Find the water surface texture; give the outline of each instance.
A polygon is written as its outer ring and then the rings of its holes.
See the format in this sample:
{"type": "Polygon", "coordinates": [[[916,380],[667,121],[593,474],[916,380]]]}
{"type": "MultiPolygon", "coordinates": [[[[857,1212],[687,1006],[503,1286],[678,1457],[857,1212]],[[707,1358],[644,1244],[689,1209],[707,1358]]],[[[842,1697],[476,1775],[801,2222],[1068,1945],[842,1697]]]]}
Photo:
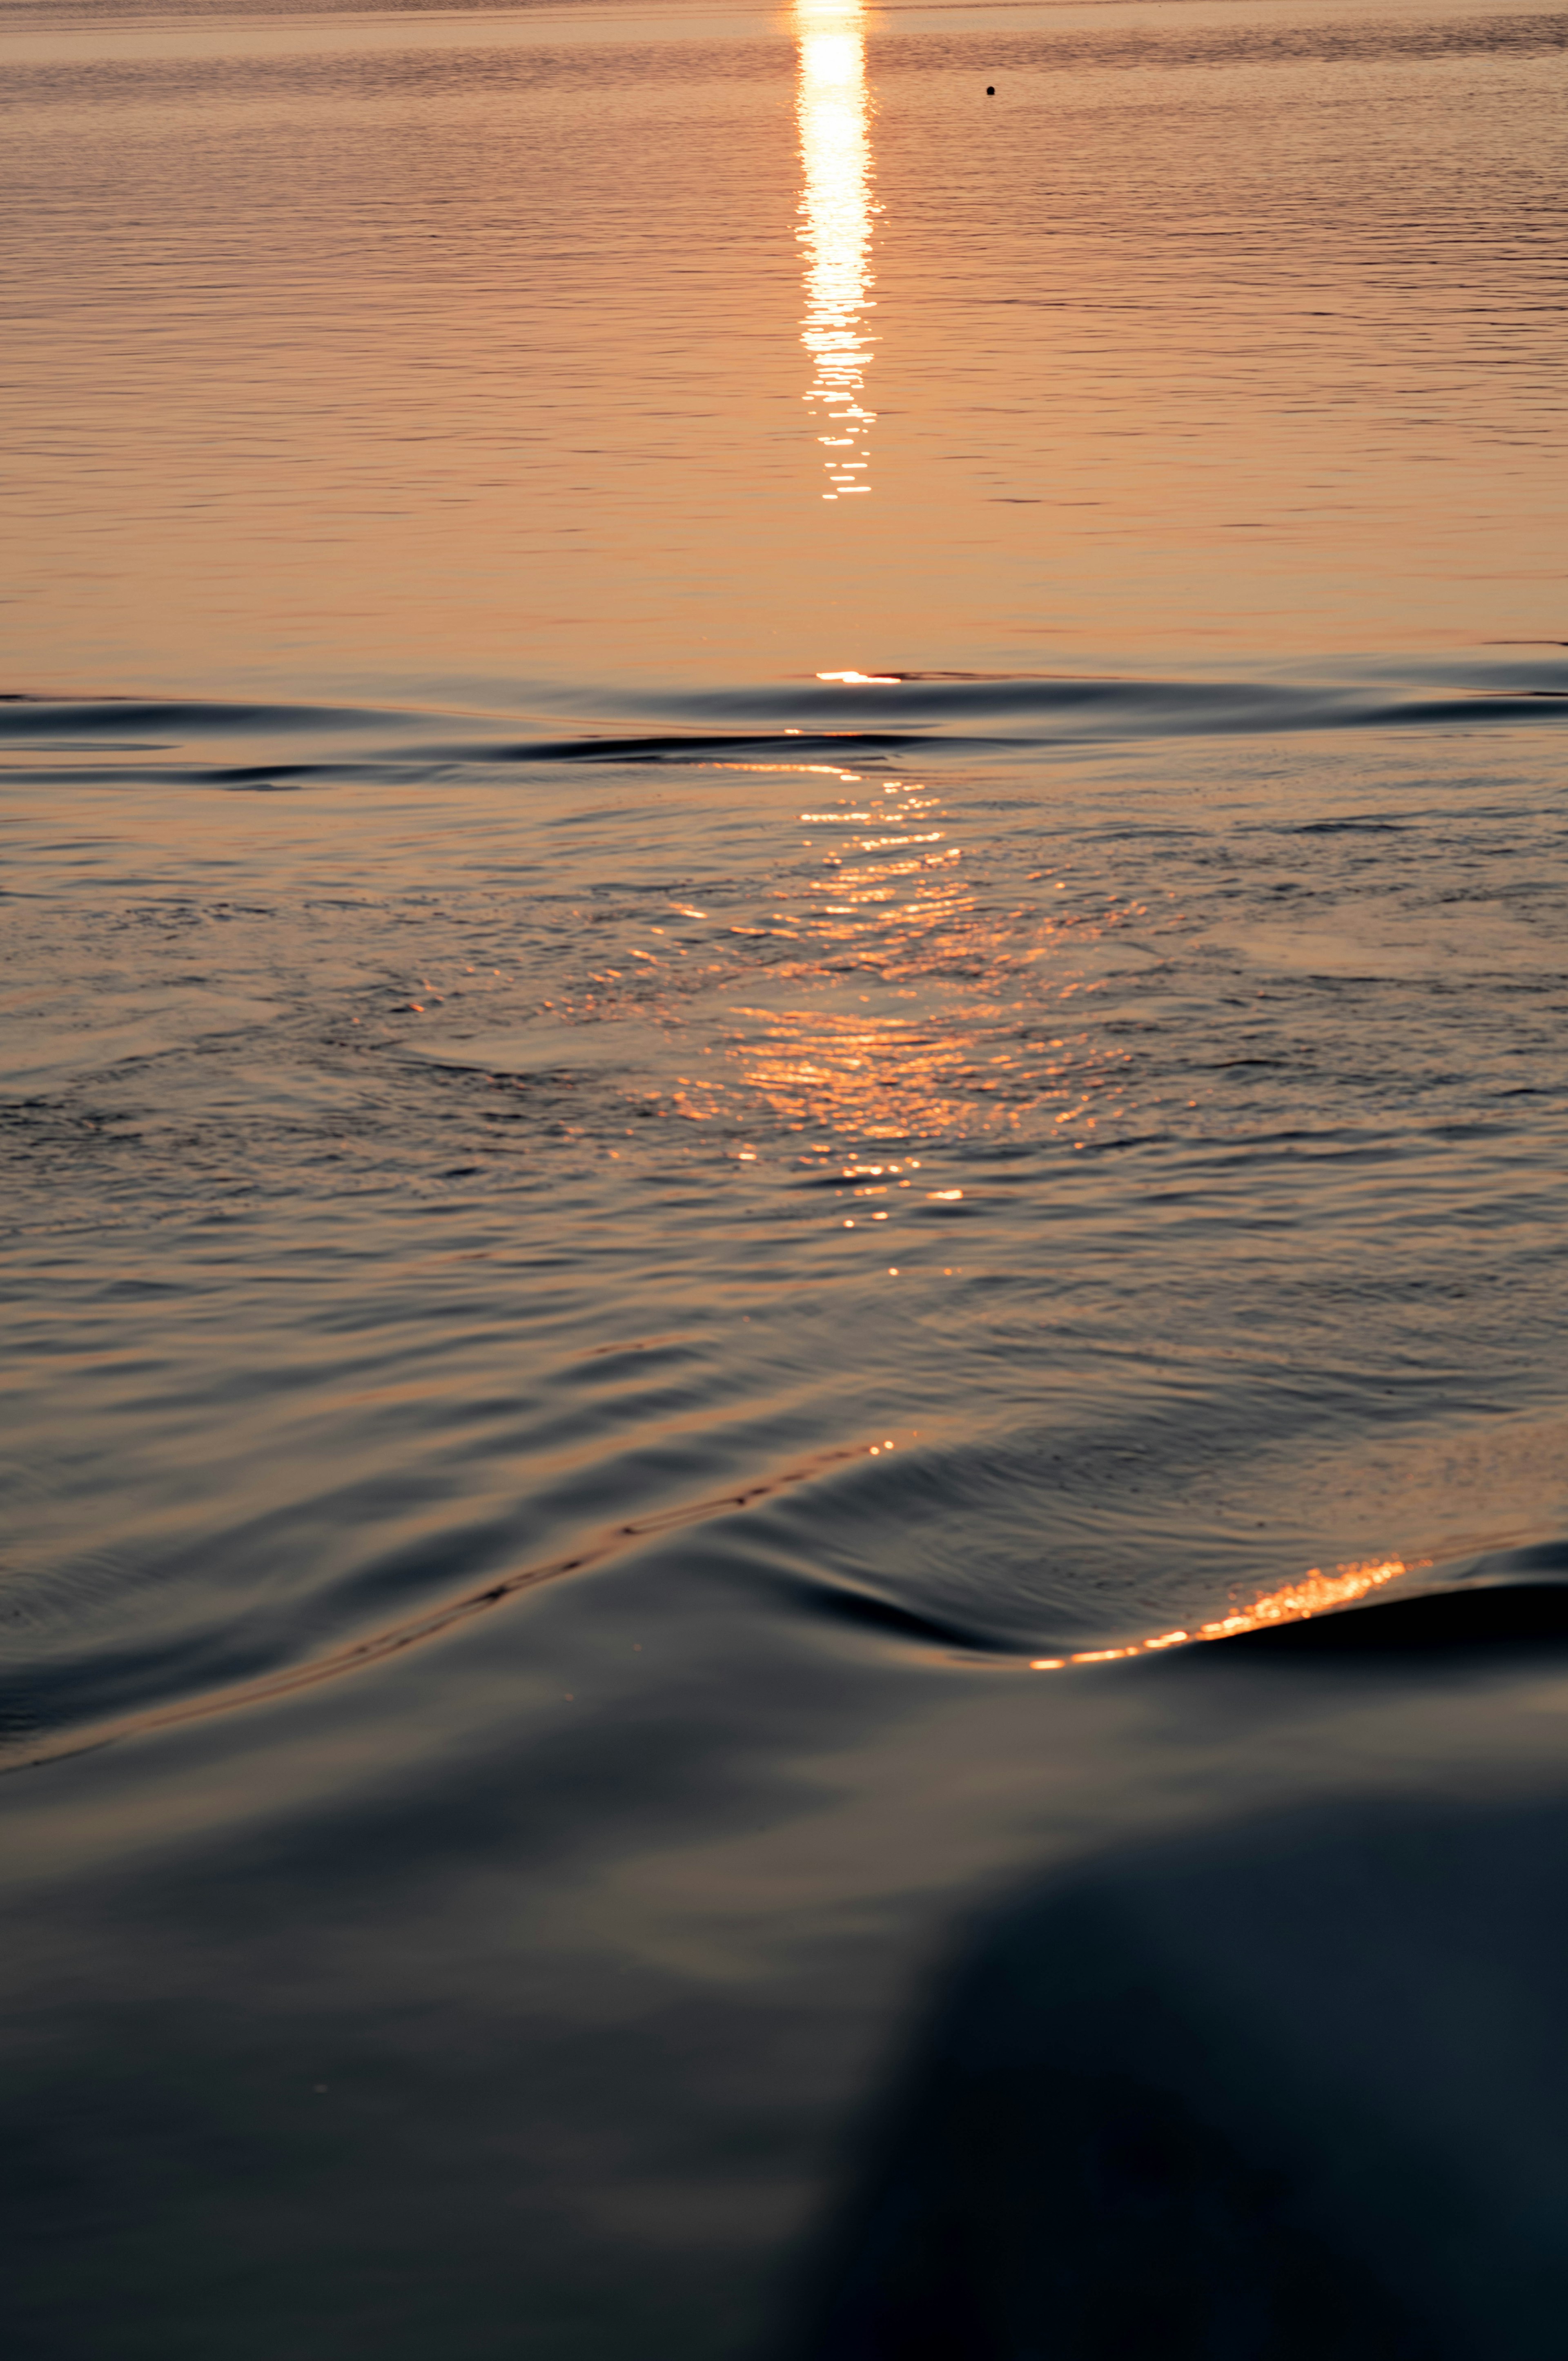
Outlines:
{"type": "Polygon", "coordinates": [[[1113,1839],[1345,1788],[1534,1795],[1563,1784],[1564,1664],[1555,1644],[1378,1661],[1211,1644],[1299,1608],[1568,1574],[1568,1393],[1562,1379],[1568,1121],[1565,14],[1545,5],[806,6],[788,12],[532,6],[348,11],[6,7],[6,321],[0,1115],[7,1170],[0,1759],[7,1875],[5,2220],[25,2361],[740,2358],[780,2336],[800,2243],[839,2180],[848,2126],[957,1920],[994,1887],[1113,1839]]]}

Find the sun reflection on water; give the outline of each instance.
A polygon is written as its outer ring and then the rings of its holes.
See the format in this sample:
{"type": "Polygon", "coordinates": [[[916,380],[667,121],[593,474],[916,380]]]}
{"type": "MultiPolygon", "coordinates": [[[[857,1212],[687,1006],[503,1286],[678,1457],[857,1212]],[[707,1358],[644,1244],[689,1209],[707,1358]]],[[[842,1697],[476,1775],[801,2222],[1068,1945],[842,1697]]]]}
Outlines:
{"type": "Polygon", "coordinates": [[[875,415],[863,402],[865,373],[872,355],[862,315],[872,306],[870,261],[872,232],[870,112],[864,69],[863,10],[849,0],[796,0],[795,24],[799,53],[797,110],[804,181],[798,233],[806,258],[802,339],[815,365],[806,401],[821,424],[829,488],[822,497],[830,500],[869,491],[869,433],[875,415]]]}
{"type": "Polygon", "coordinates": [[[888,1141],[968,1128],[972,1120],[976,1011],[971,973],[945,1008],[938,978],[960,945],[973,957],[974,897],[962,876],[961,857],[930,793],[917,782],[839,774],[842,799],[802,810],[799,818],[817,858],[814,872],[798,880],[779,919],[799,952],[771,967],[762,991],[729,1006],[734,1049],[747,1089],[761,1095],[785,1127],[828,1125],[845,1137],[888,1141]]]}
{"type": "Polygon", "coordinates": [[[1258,1597],[1251,1605],[1187,1629],[1178,1628],[1118,1646],[1031,1660],[1032,1670],[1058,1670],[1075,1665],[1113,1662],[1201,1642],[1223,1639],[1282,1623],[1302,1620],[1347,1607],[1411,1570],[1404,1560],[1391,1557],[1342,1565],[1332,1576],[1314,1567],[1299,1581],[1258,1597]]]}
{"type": "MultiPolygon", "coordinates": [[[[672,1104],[680,1114],[702,1121],[762,1103],[778,1134],[822,1131],[873,1152],[1031,1130],[1080,1147],[1128,1113],[1124,1084],[1132,1052],[1118,1041],[1098,1039],[1078,1016],[1079,994],[1099,989],[1101,964],[1148,914],[1141,904],[1069,912],[1032,891],[1039,880],[981,876],[942,800],[926,782],[890,774],[806,763],[723,765],[798,774],[808,798],[796,812],[798,862],[782,861],[765,904],[725,922],[726,979],[712,1065],[680,1076],[672,1104]]],[[[933,1202],[956,1205],[959,1191],[933,1202]]]]}

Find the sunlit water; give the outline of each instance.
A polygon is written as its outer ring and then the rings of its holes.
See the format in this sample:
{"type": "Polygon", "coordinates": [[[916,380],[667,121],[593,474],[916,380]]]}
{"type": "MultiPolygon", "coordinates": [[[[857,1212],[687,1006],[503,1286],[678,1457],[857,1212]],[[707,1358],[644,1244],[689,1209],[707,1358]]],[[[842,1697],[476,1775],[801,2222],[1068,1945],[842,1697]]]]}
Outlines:
{"type": "Polygon", "coordinates": [[[851,8],[772,16],[592,7],[258,15],[13,8],[5,17],[8,535],[3,1104],[9,1276],[0,1741],[15,1879],[7,2200],[28,2356],[716,2356],[759,2350],[866,2076],[894,2039],[915,1974],[978,1893],[1108,1836],[1333,1785],[1556,1780],[1564,1688],[1552,1666],[1409,1677],[1228,1668],[1202,1638],[1257,1615],[1568,1562],[1568,1404],[1560,1373],[1568,1125],[1563,13],[1540,5],[851,8]]]}

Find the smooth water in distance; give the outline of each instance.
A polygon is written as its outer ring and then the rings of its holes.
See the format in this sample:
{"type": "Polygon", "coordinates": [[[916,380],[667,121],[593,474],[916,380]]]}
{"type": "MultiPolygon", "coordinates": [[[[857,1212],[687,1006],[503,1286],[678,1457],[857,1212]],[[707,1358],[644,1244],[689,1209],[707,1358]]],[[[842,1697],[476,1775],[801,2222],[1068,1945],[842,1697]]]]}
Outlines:
{"type": "Polygon", "coordinates": [[[7,2304],[25,2361],[641,2361],[759,2355],[787,2316],[795,2260],[928,1971],[980,1898],[1106,1840],[1339,1789],[1538,1792],[1564,1783],[1562,1663],[1487,1658],[1414,1675],[1184,1642],[1267,1598],[1568,1573],[1568,887],[1567,15],[1537,0],[1112,0],[1102,5],[160,9],[5,5],[5,1542],[0,1588],[7,2304]]]}

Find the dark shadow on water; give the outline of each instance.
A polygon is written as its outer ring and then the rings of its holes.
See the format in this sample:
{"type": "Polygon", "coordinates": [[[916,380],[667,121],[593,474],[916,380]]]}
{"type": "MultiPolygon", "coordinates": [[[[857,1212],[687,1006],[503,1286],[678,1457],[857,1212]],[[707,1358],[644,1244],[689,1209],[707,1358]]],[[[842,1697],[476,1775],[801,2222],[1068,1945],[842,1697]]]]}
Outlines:
{"type": "MultiPolygon", "coordinates": [[[[1562,1962],[1568,1954],[1568,1795],[1465,1802],[1385,1793],[1297,1806],[1106,1850],[1019,1893],[972,1933],[872,2122],[793,2332],[773,2349],[795,2361],[1549,2361],[1568,2315],[1568,2042],[1562,2021],[1562,1962]]],[[[1431,1672],[1498,1658],[1553,1662],[1568,1636],[1564,1549],[1557,1543],[1508,1559],[1526,1579],[1485,1576],[1438,1592],[1277,1625],[1136,1667],[1134,1680],[1179,1690],[1185,1673],[1276,1666],[1336,1687],[1358,1660],[1418,1694],[1431,1672]]]]}

